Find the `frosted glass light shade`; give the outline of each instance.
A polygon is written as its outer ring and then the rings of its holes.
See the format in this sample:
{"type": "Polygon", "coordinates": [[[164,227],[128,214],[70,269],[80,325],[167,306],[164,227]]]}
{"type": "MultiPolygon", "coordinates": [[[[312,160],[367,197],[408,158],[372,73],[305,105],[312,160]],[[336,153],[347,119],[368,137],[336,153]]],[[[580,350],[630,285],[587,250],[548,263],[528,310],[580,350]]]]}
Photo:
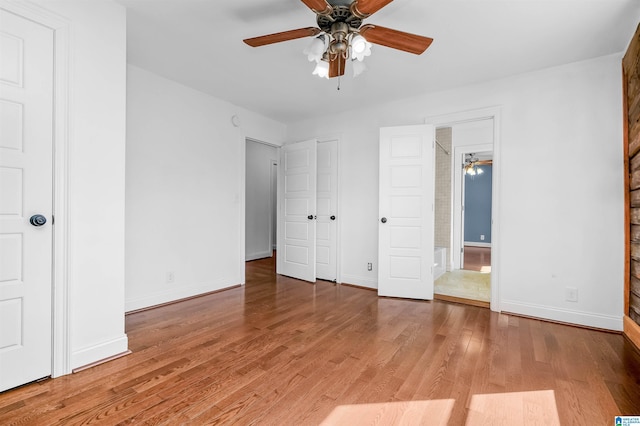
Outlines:
{"type": "Polygon", "coordinates": [[[353,77],[357,77],[365,71],[366,71],[367,67],[365,63],[357,60],[353,60],[352,63],[353,77]]]}
{"type": "Polygon", "coordinates": [[[329,72],[329,63],[324,61],[319,61],[316,66],[312,74],[322,78],[328,78],[329,72]]]}
{"type": "Polygon", "coordinates": [[[360,61],[364,61],[364,57],[371,55],[371,50],[372,44],[367,41],[363,36],[357,34],[352,37],[351,41],[351,45],[352,59],[356,59],[360,61]]]}
{"type": "Polygon", "coordinates": [[[327,37],[323,34],[313,39],[309,45],[302,51],[307,57],[310,62],[320,62],[324,53],[327,48],[327,37]]]}

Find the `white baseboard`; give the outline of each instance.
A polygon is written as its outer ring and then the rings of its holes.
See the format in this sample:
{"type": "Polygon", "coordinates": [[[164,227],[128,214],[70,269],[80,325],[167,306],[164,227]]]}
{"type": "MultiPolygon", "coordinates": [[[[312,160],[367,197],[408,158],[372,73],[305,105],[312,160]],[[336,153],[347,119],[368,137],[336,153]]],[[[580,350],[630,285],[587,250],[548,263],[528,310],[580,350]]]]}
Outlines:
{"type": "Polygon", "coordinates": [[[219,279],[213,282],[205,284],[200,284],[188,286],[167,290],[141,297],[125,300],[125,312],[128,312],[179,300],[231,287],[239,284],[238,279],[225,278],[227,279],[219,279]]]}
{"type": "Polygon", "coordinates": [[[341,276],[341,283],[347,284],[351,284],[359,286],[373,289],[377,289],[378,287],[377,279],[373,279],[369,277],[365,277],[356,275],[346,274],[342,273],[341,276]]]}
{"type": "Polygon", "coordinates": [[[253,254],[246,255],[245,261],[249,261],[270,257],[272,257],[273,253],[272,251],[262,251],[264,252],[251,253],[253,254]]]}
{"type": "Polygon", "coordinates": [[[619,331],[623,331],[623,318],[621,317],[600,314],[545,306],[525,303],[519,301],[503,300],[500,303],[501,312],[511,313],[534,317],[573,324],[609,330],[619,331]]]}
{"type": "Polygon", "coordinates": [[[71,352],[71,368],[74,369],[81,367],[109,358],[123,353],[128,351],[128,338],[125,334],[117,338],[71,352]]]}
{"type": "Polygon", "coordinates": [[[464,245],[464,246],[477,247],[491,248],[491,243],[475,242],[466,242],[465,240],[464,245]]]}

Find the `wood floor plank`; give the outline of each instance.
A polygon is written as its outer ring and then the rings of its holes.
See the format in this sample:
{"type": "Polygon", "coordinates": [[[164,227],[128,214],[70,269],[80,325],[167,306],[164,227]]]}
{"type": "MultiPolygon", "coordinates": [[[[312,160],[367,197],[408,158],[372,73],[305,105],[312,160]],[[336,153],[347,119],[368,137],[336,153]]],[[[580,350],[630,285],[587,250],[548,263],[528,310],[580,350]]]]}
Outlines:
{"type": "Polygon", "coordinates": [[[324,421],[355,422],[373,419],[390,423],[435,421],[452,425],[488,422],[492,424],[550,422],[564,424],[608,424],[615,415],[640,415],[640,354],[623,336],[491,312],[486,308],[441,302],[378,298],[376,292],[322,281],[310,284],[274,274],[274,258],[247,263],[247,285],[127,315],[126,328],[132,354],[68,376],[47,380],[0,393],[0,425],[162,424],[320,424],[324,421]]]}

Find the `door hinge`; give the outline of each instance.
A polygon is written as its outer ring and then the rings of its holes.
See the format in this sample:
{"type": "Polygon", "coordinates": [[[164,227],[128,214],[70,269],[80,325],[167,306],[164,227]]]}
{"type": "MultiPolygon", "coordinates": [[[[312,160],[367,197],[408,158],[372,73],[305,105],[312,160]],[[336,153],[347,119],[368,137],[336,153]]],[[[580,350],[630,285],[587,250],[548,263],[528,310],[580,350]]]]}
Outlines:
{"type": "Polygon", "coordinates": [[[55,215],[52,215],[52,226],[55,225],[55,215]]]}

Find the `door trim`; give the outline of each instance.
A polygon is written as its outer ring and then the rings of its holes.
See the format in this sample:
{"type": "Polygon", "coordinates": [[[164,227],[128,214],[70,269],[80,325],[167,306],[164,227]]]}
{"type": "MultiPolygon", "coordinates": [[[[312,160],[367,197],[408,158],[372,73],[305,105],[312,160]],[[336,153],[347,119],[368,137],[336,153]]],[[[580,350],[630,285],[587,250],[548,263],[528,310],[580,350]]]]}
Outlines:
{"type": "Polygon", "coordinates": [[[491,261],[492,265],[491,276],[491,294],[490,309],[499,313],[501,309],[500,266],[499,268],[500,256],[500,192],[501,158],[501,106],[492,106],[483,108],[425,117],[424,123],[429,124],[433,124],[436,128],[450,126],[467,122],[488,119],[493,119],[493,161],[492,173],[493,177],[492,184],[492,252],[491,261]]]}
{"type": "Polygon", "coordinates": [[[69,250],[69,236],[70,232],[69,209],[70,149],[69,125],[70,57],[70,22],[62,17],[40,6],[27,1],[15,2],[0,0],[0,8],[54,30],[54,78],[53,87],[54,93],[53,116],[53,171],[53,214],[55,218],[55,225],[53,229],[52,312],[52,377],[57,377],[71,373],[70,319],[70,277],[68,272],[72,261],[69,250]]]}

